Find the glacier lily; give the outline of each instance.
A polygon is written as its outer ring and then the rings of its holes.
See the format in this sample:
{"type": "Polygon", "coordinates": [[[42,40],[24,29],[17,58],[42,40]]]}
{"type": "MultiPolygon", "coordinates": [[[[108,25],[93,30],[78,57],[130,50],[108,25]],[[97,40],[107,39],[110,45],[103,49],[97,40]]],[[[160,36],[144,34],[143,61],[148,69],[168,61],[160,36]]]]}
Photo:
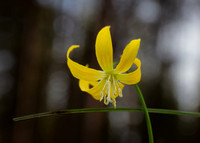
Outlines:
{"type": "Polygon", "coordinates": [[[95,99],[101,101],[104,99],[104,103],[107,105],[111,102],[116,109],[116,97],[123,97],[122,91],[125,84],[130,85],[135,84],[139,82],[141,78],[141,64],[140,60],[136,57],[139,49],[140,43],[140,39],[132,40],[125,48],[122,55],[118,65],[113,69],[113,50],[111,37],[110,30],[110,26],[105,26],[107,27],[102,28],[98,34],[96,40],[95,48],[97,60],[103,71],[90,68],[87,66],[80,65],[79,63],[73,61],[69,56],[72,51],[76,48],[79,48],[79,45],[73,45],[68,49],[67,56],[67,63],[70,70],[72,74],[75,78],[79,79],[79,86],[81,90],[88,93],[95,99]],[[131,67],[134,63],[137,67],[137,68],[134,72],[126,73],[131,67]]]}

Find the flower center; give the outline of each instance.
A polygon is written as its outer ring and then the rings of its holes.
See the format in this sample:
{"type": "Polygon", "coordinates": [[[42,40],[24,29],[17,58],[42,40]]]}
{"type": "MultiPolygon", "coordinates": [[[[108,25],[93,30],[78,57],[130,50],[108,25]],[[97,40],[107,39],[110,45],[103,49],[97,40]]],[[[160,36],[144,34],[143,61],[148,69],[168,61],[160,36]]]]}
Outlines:
{"type": "Polygon", "coordinates": [[[120,97],[124,96],[122,95],[122,91],[114,74],[108,74],[108,76],[106,78],[106,82],[101,92],[100,93],[100,100],[101,102],[104,98],[104,104],[109,105],[107,104],[112,103],[115,109],[116,107],[116,102],[115,98],[119,95],[119,97],[120,97]]]}

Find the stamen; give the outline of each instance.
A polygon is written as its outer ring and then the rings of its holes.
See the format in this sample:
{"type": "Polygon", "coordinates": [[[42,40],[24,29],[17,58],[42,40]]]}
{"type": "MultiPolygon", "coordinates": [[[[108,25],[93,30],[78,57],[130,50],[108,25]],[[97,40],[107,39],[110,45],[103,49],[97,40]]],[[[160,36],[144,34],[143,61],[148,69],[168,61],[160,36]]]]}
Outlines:
{"type": "Polygon", "coordinates": [[[100,93],[100,101],[102,101],[103,99],[104,98],[104,103],[105,102],[105,98],[104,97],[106,96],[107,90],[109,89],[106,88],[106,91],[104,91],[105,87],[106,87],[107,87],[108,81],[109,80],[107,80],[101,92],[100,93]],[[104,93],[105,93],[105,94],[104,95],[104,93]]]}
{"type": "Polygon", "coordinates": [[[109,80],[107,86],[108,92],[107,99],[107,103],[108,105],[111,100],[110,96],[111,92],[110,90],[111,86],[111,82],[109,80]]]}
{"type": "Polygon", "coordinates": [[[116,100],[114,98],[113,103],[113,107],[116,108],[116,100]]]}
{"type": "Polygon", "coordinates": [[[106,100],[106,96],[104,96],[104,104],[108,105],[108,104],[106,100]]]}
{"type": "Polygon", "coordinates": [[[109,105],[107,104],[112,103],[114,108],[116,108],[116,102],[115,98],[119,95],[119,97],[123,97],[121,87],[120,89],[117,79],[113,76],[115,75],[109,74],[111,75],[108,75],[107,79],[103,88],[101,92],[100,93],[100,100],[101,102],[104,98],[104,104],[109,105]]]}
{"type": "Polygon", "coordinates": [[[114,96],[115,95],[117,95],[117,91],[116,82],[115,78],[113,76],[113,88],[112,88],[114,96]]]}
{"type": "Polygon", "coordinates": [[[118,91],[119,97],[123,97],[122,91],[121,88],[118,88],[118,91]]]}
{"type": "Polygon", "coordinates": [[[100,101],[102,101],[104,96],[103,91],[101,91],[100,94],[100,101]]]}

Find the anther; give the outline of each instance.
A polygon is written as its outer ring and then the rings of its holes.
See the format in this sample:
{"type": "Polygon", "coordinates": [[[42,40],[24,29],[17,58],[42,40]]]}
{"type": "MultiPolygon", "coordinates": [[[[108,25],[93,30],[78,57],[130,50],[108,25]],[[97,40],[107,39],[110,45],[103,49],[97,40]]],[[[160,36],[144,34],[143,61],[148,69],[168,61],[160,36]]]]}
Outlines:
{"type": "Polygon", "coordinates": [[[119,97],[123,97],[122,91],[121,88],[118,88],[118,91],[119,97]]]}
{"type": "Polygon", "coordinates": [[[108,105],[106,96],[104,96],[104,104],[108,105]]]}
{"type": "Polygon", "coordinates": [[[113,106],[115,109],[116,107],[116,101],[114,99],[113,106]]]}
{"type": "Polygon", "coordinates": [[[100,94],[100,101],[102,101],[104,96],[103,91],[101,91],[100,94]]]}

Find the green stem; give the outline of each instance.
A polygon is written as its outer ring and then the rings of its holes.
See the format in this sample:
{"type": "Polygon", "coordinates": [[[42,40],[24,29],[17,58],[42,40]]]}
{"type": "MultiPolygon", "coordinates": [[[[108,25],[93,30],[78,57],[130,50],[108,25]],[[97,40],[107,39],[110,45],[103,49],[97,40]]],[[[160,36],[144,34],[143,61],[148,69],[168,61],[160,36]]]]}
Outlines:
{"type": "Polygon", "coordinates": [[[140,89],[138,85],[136,84],[134,85],[136,89],[139,96],[140,101],[142,105],[144,113],[145,113],[145,117],[148,131],[149,139],[149,143],[154,143],[153,136],[152,128],[150,119],[147,107],[142,94],[140,89]]]}
{"type": "MultiPolygon", "coordinates": [[[[120,111],[127,112],[143,112],[143,109],[139,108],[115,108],[117,109],[111,108],[84,108],[80,109],[69,109],[65,110],[53,111],[46,112],[33,114],[23,116],[14,118],[13,119],[15,122],[20,121],[32,119],[46,117],[56,116],[70,114],[90,113],[99,112],[122,112],[120,111]]],[[[151,113],[158,114],[175,115],[185,116],[200,117],[200,113],[196,112],[190,112],[174,110],[166,109],[158,109],[148,108],[148,112],[151,113]]]]}

